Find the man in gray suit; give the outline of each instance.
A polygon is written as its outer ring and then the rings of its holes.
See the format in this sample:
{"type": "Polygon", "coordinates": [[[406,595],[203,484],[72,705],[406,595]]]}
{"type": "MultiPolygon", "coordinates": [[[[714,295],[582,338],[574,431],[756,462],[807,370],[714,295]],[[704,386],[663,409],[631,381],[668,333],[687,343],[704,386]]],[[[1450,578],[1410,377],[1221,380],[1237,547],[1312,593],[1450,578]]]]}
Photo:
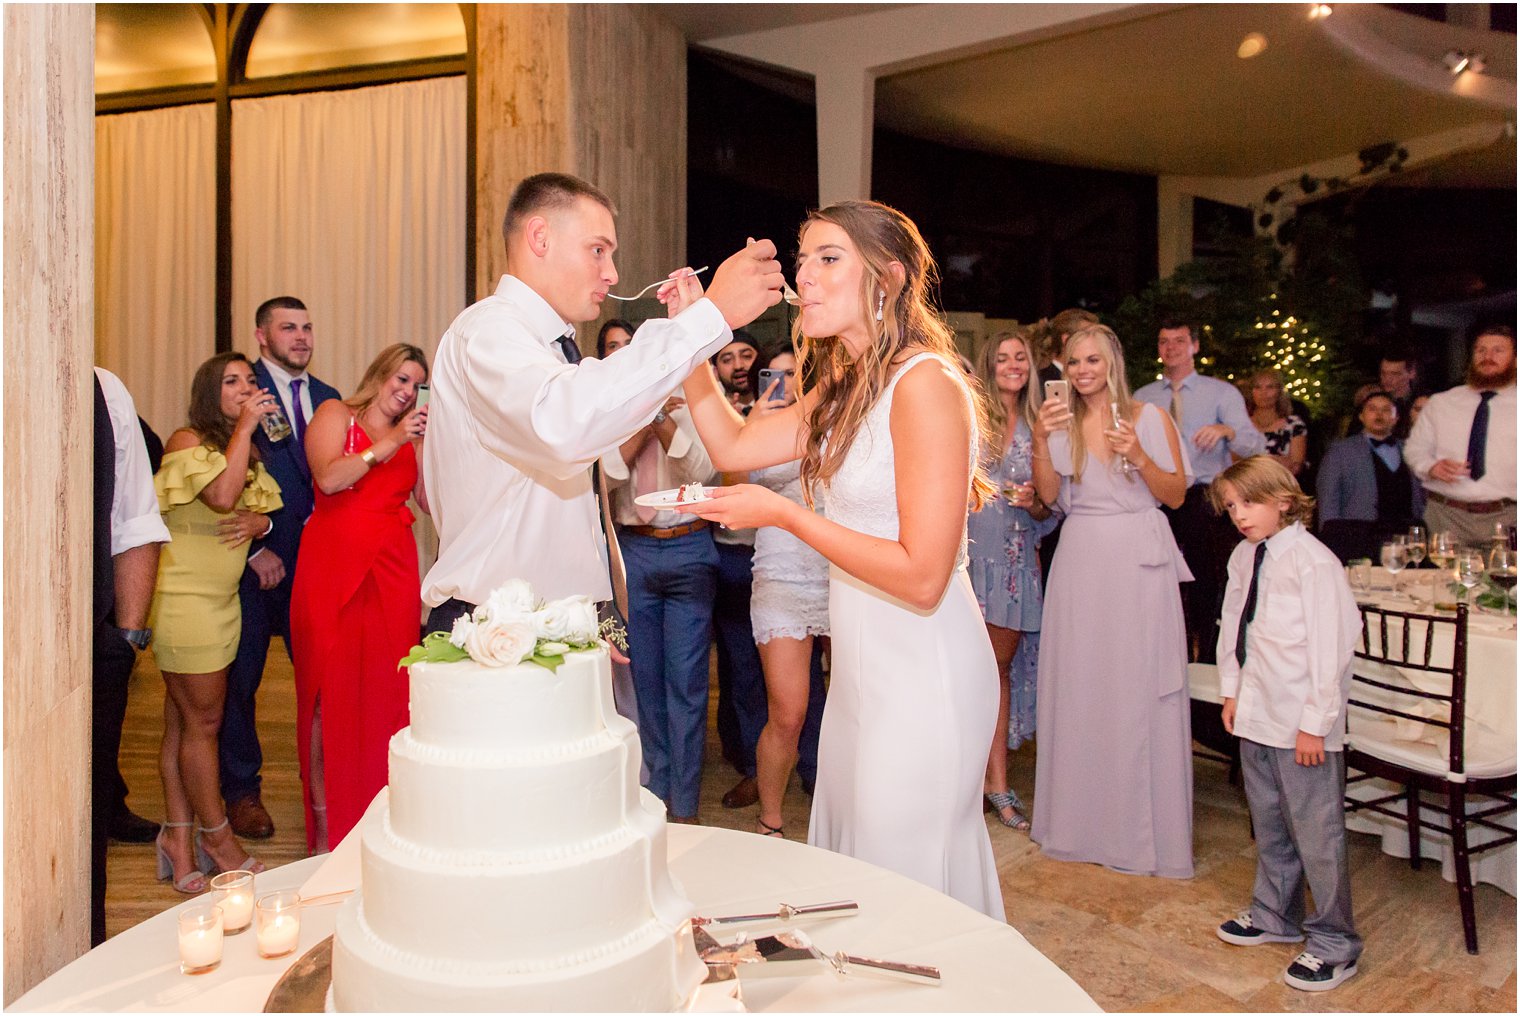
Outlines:
{"type": "Polygon", "coordinates": [[[1359,557],[1378,558],[1380,542],[1423,518],[1425,493],[1402,459],[1402,442],[1394,436],[1398,423],[1398,410],[1391,394],[1377,390],[1366,397],[1357,416],[1363,431],[1339,440],[1328,449],[1318,475],[1317,487],[1320,537],[1343,561],[1359,557]]]}

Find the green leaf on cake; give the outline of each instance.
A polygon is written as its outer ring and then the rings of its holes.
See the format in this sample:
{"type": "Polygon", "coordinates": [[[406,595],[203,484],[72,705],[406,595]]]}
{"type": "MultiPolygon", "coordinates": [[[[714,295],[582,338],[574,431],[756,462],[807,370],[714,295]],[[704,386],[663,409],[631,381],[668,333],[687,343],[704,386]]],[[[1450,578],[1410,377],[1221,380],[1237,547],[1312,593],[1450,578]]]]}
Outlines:
{"type": "Polygon", "coordinates": [[[425,636],[422,643],[413,647],[407,655],[398,662],[398,669],[418,662],[437,663],[448,663],[468,659],[469,655],[465,650],[454,645],[450,640],[449,632],[431,632],[425,636]]]}
{"type": "Polygon", "coordinates": [[[565,661],[562,655],[551,656],[541,655],[536,652],[529,658],[529,661],[553,672],[565,661]]]}

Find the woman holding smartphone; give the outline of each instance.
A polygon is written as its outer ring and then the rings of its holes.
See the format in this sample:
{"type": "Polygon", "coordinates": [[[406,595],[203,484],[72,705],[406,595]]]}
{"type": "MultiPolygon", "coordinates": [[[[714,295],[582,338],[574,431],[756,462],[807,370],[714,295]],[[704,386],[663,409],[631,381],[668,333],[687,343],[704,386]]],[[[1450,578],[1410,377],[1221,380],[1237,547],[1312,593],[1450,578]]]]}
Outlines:
{"type": "Polygon", "coordinates": [[[230,830],[220,789],[218,739],[226,691],[227,671],[236,654],[242,620],[237,588],[248,557],[248,540],[268,532],[263,516],[283,506],[278,485],[258,460],[251,435],[261,420],[279,409],[275,397],[257,385],[251,364],[242,353],[221,353],[199,366],[192,381],[187,425],[170,435],[155,483],[161,513],[173,539],[162,548],[150,622],[155,657],[165,682],[164,729],[159,758],[167,818],[157,840],[158,876],[186,895],[203,892],[212,869],[262,871],[264,866],[248,855],[230,830]],[[234,519],[239,532],[222,536],[234,519]],[[199,836],[191,836],[197,819],[199,836]]]}
{"type": "Polygon", "coordinates": [[[427,418],[427,409],[415,407],[418,390],[428,377],[427,357],[416,345],[396,344],[385,349],[370,363],[354,397],[321,404],[305,432],[305,449],[315,485],[315,506],[302,540],[292,591],[291,620],[297,702],[297,742],[306,809],[308,852],[323,853],[350,831],[387,779],[387,747],[390,737],[408,722],[408,676],[396,667],[417,639],[421,617],[420,580],[409,497],[428,510],[418,461],[427,418]]]}
{"type": "Polygon", "coordinates": [[[992,335],[978,355],[975,375],[989,393],[990,427],[983,454],[986,467],[1001,488],[1002,497],[969,516],[970,576],[996,658],[1000,683],[998,717],[984,778],[984,796],[1002,824],[1019,831],[1030,829],[1025,806],[1008,782],[1008,753],[1036,730],[1034,656],[1019,652],[1023,639],[1033,636],[1036,649],[1041,622],[1042,598],[1038,544],[1053,511],[1039,497],[1033,484],[1031,426],[1037,401],[1030,393],[1035,381],[1029,329],[992,335]]]}
{"type": "MultiPolygon", "coordinates": [[[[829,564],[820,554],[787,531],[771,526],[756,530],[750,610],[755,640],[761,658],[767,694],[767,722],[757,742],[756,753],[760,809],[755,830],[762,835],[783,837],[782,814],[785,792],[794,765],[807,788],[815,783],[817,772],[817,733],[824,693],[820,642],[829,636],[829,564]]],[[[796,403],[800,387],[795,356],[789,346],[777,351],[763,351],[756,362],[759,396],[749,415],[757,419],[796,403]]],[[[799,506],[805,505],[798,460],[752,471],[750,481],[776,492],[799,506]]]]}
{"type": "MultiPolygon", "coordinates": [[[[878,864],[954,897],[1001,921],[1005,916],[989,837],[981,811],[981,784],[997,709],[996,666],[966,570],[965,516],[968,504],[978,508],[995,493],[979,466],[982,400],[956,360],[952,332],[928,303],[937,269],[918,229],[905,215],[876,202],[848,201],[811,213],[800,231],[796,283],[801,305],[793,336],[802,374],[816,357],[818,383],[787,408],[746,420],[729,406],[710,371],[695,371],[685,385],[689,408],[716,467],[731,471],[756,469],[799,459],[803,491],[827,499],[823,516],[757,484],[727,486],[682,509],[735,528],[777,525],[829,559],[833,678],[824,717],[808,842],[878,864]]],[[[677,311],[701,293],[696,281],[684,276],[661,289],[677,311]]]]}
{"type": "Polygon", "coordinates": [[[1180,506],[1191,478],[1191,464],[1171,418],[1156,406],[1131,400],[1120,341],[1107,326],[1091,325],[1072,333],[1065,346],[1065,382],[1047,382],[1047,394],[1032,432],[1035,485],[1042,500],[1057,503],[1066,516],[1045,595],[1038,677],[1038,728],[1040,732],[1032,839],[1053,859],[1099,863],[1124,873],[1192,877],[1192,777],[1186,642],[1179,582],[1192,579],[1159,505],[1180,506]]]}

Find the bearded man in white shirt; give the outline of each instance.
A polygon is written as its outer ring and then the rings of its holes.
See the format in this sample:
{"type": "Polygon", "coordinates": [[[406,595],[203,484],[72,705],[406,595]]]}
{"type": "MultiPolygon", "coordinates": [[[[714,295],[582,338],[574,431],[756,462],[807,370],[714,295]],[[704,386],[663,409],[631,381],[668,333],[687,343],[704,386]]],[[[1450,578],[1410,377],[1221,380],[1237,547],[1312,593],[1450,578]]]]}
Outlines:
{"type": "Polygon", "coordinates": [[[503,226],[508,270],[493,294],[465,309],[444,334],[435,357],[424,464],[425,483],[440,539],[438,559],[423,583],[423,601],[430,609],[428,630],[445,631],[510,577],[525,579],[547,600],[582,593],[600,602],[612,598],[608,555],[590,466],[652,420],[687,376],[732,339],[732,332],[781,300],[782,274],[770,240],[753,242],[718,266],[705,298],[671,319],[645,321],[630,344],[603,358],[581,360],[573,325],[598,318],[601,304],[619,278],[613,259],[617,246],[613,202],[597,188],[571,175],[539,174],[521,181],[510,199],[503,226]]]}
{"type": "Polygon", "coordinates": [[[1414,425],[1404,447],[1404,459],[1426,490],[1425,523],[1432,532],[1451,531],[1462,542],[1487,544],[1497,529],[1516,525],[1516,343],[1514,329],[1501,324],[1483,329],[1475,338],[1464,385],[1433,395],[1414,425]]]}

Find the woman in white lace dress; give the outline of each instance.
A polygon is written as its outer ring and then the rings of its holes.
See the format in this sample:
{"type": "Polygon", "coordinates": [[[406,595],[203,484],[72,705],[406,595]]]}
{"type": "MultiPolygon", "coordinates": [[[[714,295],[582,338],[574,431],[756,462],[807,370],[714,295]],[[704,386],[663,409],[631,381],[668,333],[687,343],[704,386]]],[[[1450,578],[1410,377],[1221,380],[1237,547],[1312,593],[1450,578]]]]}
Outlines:
{"type": "MultiPolygon", "coordinates": [[[[816,759],[799,760],[799,744],[813,691],[814,643],[829,634],[829,564],[819,553],[784,529],[767,526],[756,531],[750,617],[764,672],[767,695],[767,721],[756,748],[760,808],[756,831],[763,835],[783,837],[782,810],[787,783],[795,765],[808,785],[815,775],[816,759]]],[[[794,353],[788,348],[756,359],[755,372],[766,368],[785,372],[785,378],[760,393],[749,415],[758,418],[796,403],[800,386],[794,353]]],[[[805,505],[798,460],[752,471],[750,481],[776,492],[799,505],[805,505]]]]}
{"type": "MultiPolygon", "coordinates": [[[[748,484],[716,489],[712,498],[684,509],[731,527],[774,526],[785,529],[829,559],[833,671],[823,722],[809,842],[869,861],[931,886],[999,920],[1004,916],[996,868],[981,808],[982,777],[997,712],[998,680],[993,653],[966,570],[966,508],[979,507],[996,493],[977,463],[983,404],[955,359],[952,332],[928,305],[935,265],[915,225],[899,212],[874,202],[850,201],[813,212],[801,229],[796,280],[801,309],[794,331],[800,371],[816,358],[818,383],[790,407],[747,421],[731,410],[709,371],[696,371],[685,386],[689,409],[716,466],[727,471],[756,469],[800,458],[803,490],[824,497],[826,515],[816,514],[761,486],[748,484]]],[[[675,311],[697,297],[699,284],[685,276],[667,285],[675,311]]]]}

